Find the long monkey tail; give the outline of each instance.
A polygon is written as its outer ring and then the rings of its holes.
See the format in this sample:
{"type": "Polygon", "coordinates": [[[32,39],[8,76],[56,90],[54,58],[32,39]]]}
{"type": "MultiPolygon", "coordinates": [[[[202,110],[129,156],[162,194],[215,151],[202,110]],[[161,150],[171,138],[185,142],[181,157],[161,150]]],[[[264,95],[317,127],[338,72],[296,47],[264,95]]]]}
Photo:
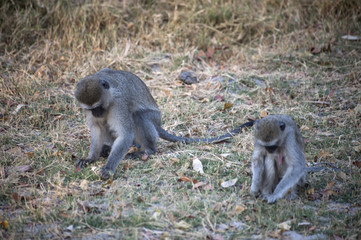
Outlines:
{"type": "Polygon", "coordinates": [[[254,125],[254,121],[249,121],[236,128],[230,132],[227,133],[218,137],[212,138],[191,138],[179,137],[169,133],[167,131],[162,128],[159,129],[159,137],[163,139],[172,142],[178,142],[191,143],[195,142],[210,143],[215,143],[223,141],[230,138],[239,133],[242,129],[246,127],[250,127],[254,125]]]}

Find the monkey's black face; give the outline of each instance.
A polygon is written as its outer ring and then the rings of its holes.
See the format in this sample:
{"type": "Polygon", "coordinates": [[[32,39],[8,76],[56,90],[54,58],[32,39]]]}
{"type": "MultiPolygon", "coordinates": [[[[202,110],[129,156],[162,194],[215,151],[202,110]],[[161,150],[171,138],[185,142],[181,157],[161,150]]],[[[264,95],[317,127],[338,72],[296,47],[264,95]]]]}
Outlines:
{"type": "Polygon", "coordinates": [[[90,109],[92,113],[93,116],[98,118],[103,116],[105,112],[105,110],[102,106],[102,105],[99,106],[95,108],[91,109],[90,109]]]}
{"type": "Polygon", "coordinates": [[[266,149],[268,153],[273,153],[277,150],[278,146],[276,145],[272,145],[274,146],[265,146],[266,149]]]}

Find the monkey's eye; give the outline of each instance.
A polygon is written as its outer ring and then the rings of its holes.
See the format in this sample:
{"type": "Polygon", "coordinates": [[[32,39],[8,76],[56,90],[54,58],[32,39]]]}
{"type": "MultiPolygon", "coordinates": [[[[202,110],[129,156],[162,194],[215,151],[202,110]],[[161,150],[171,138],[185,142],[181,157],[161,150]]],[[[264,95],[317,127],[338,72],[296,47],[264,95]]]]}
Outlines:
{"type": "Polygon", "coordinates": [[[110,89],[108,88],[110,87],[108,82],[103,80],[100,81],[102,82],[100,82],[102,86],[106,89],[110,89]]]}
{"type": "Polygon", "coordinates": [[[284,130],[286,125],[285,124],[284,122],[280,122],[279,125],[279,126],[282,132],[284,130]]]}

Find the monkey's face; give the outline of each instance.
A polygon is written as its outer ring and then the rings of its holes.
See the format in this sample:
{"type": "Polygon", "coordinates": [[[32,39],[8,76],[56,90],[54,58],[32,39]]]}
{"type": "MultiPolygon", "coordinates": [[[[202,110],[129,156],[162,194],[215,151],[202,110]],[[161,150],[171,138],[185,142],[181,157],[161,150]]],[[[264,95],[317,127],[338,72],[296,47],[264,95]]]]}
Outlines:
{"type": "Polygon", "coordinates": [[[256,121],[255,128],[255,140],[259,145],[264,146],[268,153],[274,153],[279,147],[283,145],[282,139],[283,140],[285,139],[284,135],[286,134],[286,126],[285,122],[278,120],[280,119],[274,116],[270,115],[262,119],[256,121]]]}
{"type": "Polygon", "coordinates": [[[105,93],[110,87],[108,82],[100,79],[93,76],[90,76],[83,79],[77,84],[75,92],[75,97],[83,109],[90,110],[93,116],[98,118],[103,116],[107,109],[109,105],[109,101],[107,97],[109,94],[105,93]]]}

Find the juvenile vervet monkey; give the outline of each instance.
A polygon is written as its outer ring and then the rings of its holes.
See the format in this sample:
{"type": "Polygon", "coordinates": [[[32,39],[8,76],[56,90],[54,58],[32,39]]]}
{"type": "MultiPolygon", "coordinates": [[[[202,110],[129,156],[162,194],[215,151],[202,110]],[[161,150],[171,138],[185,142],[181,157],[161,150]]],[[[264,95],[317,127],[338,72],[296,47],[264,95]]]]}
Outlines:
{"type": "Polygon", "coordinates": [[[219,142],[229,138],[240,131],[244,127],[253,125],[253,122],[247,122],[234,130],[217,138],[203,139],[198,139],[178,137],[168,133],[161,127],[161,113],[155,101],[151,95],[146,85],[135,75],[129,72],[107,69],[103,69],[98,72],[84,78],[76,85],[75,96],[81,108],[85,109],[87,122],[90,129],[91,139],[91,144],[88,158],[78,160],[76,164],[78,167],[82,167],[97,160],[101,156],[107,156],[106,151],[110,149],[110,153],[105,166],[101,169],[100,173],[101,179],[107,179],[113,175],[119,163],[123,159],[129,148],[134,143],[140,146],[140,152],[149,155],[156,152],[156,142],[159,137],[172,142],[203,142],[208,143],[219,142]]]}
{"type": "Polygon", "coordinates": [[[286,115],[269,115],[264,118],[255,121],[254,140],[254,151],[252,157],[252,182],[250,191],[251,195],[256,196],[261,192],[263,198],[269,203],[273,203],[278,199],[282,198],[290,191],[289,197],[292,199],[297,196],[297,185],[301,186],[305,183],[306,175],[306,171],[304,151],[304,141],[298,128],[290,116],[286,115]]]}

